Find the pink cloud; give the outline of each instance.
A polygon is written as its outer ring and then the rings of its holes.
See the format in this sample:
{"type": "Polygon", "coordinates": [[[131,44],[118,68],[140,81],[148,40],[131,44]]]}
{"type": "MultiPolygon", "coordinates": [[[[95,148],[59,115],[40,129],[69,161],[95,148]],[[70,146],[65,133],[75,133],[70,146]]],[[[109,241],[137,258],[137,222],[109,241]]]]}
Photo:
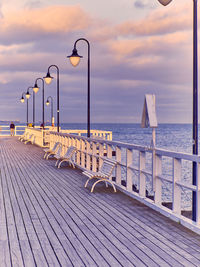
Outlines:
{"type": "Polygon", "coordinates": [[[114,51],[116,56],[120,61],[122,57],[127,57],[128,55],[133,57],[134,56],[142,55],[146,57],[154,55],[158,57],[159,59],[159,55],[166,54],[167,51],[171,52],[169,51],[175,50],[179,47],[182,47],[178,49],[184,49],[184,47],[188,46],[190,42],[190,34],[187,32],[177,32],[179,33],[174,33],[168,34],[164,36],[152,36],[135,40],[123,40],[113,41],[109,42],[109,46],[111,51],[114,51]]]}
{"type": "Polygon", "coordinates": [[[139,21],[128,21],[121,24],[117,26],[118,33],[122,35],[139,35],[143,36],[152,35],[166,34],[167,33],[191,29],[192,27],[192,5],[188,3],[189,4],[183,5],[172,6],[165,8],[160,8],[150,13],[150,15],[139,21]]]}
{"type": "Polygon", "coordinates": [[[90,23],[90,18],[88,14],[78,5],[76,6],[51,6],[43,8],[22,10],[17,12],[13,11],[8,12],[4,13],[4,17],[0,19],[0,31],[5,33],[14,31],[15,30],[22,31],[27,30],[36,32],[53,33],[63,33],[85,29],[87,28],[90,23]]]}

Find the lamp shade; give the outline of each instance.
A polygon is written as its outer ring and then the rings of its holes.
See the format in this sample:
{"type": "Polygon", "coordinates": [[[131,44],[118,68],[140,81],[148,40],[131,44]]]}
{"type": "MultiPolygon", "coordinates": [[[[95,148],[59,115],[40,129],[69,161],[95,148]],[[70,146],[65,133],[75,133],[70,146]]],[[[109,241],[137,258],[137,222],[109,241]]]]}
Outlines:
{"type": "Polygon", "coordinates": [[[29,99],[31,95],[30,94],[27,90],[26,97],[28,99],[29,99]]]}
{"type": "Polygon", "coordinates": [[[20,99],[21,103],[24,103],[25,99],[24,101],[24,97],[23,97],[20,99]]]}
{"type": "Polygon", "coordinates": [[[46,104],[48,106],[50,104],[48,100],[47,99],[46,104]]]}
{"type": "Polygon", "coordinates": [[[70,59],[71,64],[75,67],[79,64],[80,60],[81,57],[82,59],[82,56],[78,55],[78,53],[76,49],[75,47],[72,52],[72,55],[66,57],[70,59]]]}
{"type": "Polygon", "coordinates": [[[42,78],[45,80],[46,84],[50,84],[53,78],[52,76],[51,78],[49,71],[46,76],[42,78]]]}
{"type": "Polygon", "coordinates": [[[165,6],[169,4],[172,0],[158,0],[161,4],[165,6]]]}
{"type": "Polygon", "coordinates": [[[33,88],[33,90],[36,94],[39,90],[39,86],[38,88],[37,84],[36,82],[33,88]]]}

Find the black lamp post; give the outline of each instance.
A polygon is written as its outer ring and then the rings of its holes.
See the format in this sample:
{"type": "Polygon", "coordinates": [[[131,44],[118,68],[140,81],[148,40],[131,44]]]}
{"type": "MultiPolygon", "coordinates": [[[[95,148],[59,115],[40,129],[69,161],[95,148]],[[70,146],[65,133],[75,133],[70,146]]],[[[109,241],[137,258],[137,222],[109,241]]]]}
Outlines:
{"type": "Polygon", "coordinates": [[[76,41],[74,44],[74,48],[71,55],[67,57],[69,58],[71,63],[73,66],[77,66],[79,64],[80,60],[81,57],[82,59],[82,56],[78,55],[78,52],[76,48],[76,45],[78,41],[85,41],[87,43],[88,47],[88,83],[87,100],[87,137],[90,137],[90,45],[88,40],[84,38],[81,38],[77,40],[76,41]]]}
{"type": "Polygon", "coordinates": [[[48,84],[50,84],[53,78],[52,76],[51,78],[50,71],[49,73],[51,67],[55,67],[57,71],[57,132],[59,132],[59,69],[57,65],[50,65],[48,68],[47,74],[44,78],[45,82],[48,84]]]}
{"type": "Polygon", "coordinates": [[[48,96],[46,103],[47,106],[50,104],[49,99],[51,100],[51,119],[52,127],[54,123],[53,120],[53,98],[50,96],[48,96]]]}
{"type": "MultiPolygon", "coordinates": [[[[32,125],[34,128],[35,124],[35,93],[33,90],[33,125],[32,125]]],[[[29,93],[29,89],[33,89],[33,87],[29,86],[31,87],[28,87],[26,95],[27,100],[30,98],[31,94],[29,93]]]]}
{"type": "Polygon", "coordinates": [[[44,80],[42,78],[38,78],[35,80],[35,84],[33,88],[34,92],[37,93],[39,89],[38,84],[37,86],[37,81],[40,80],[42,81],[42,124],[44,129],[44,80]]]}
{"type": "MultiPolygon", "coordinates": [[[[198,42],[197,11],[197,0],[193,0],[193,154],[198,155],[198,42]]],[[[196,208],[197,206],[197,198],[196,191],[193,191],[192,206],[192,220],[195,221],[197,220],[196,208]]],[[[193,185],[197,186],[197,166],[196,162],[193,162],[193,169],[192,167],[193,173],[193,185]]],[[[161,4],[165,5],[165,6],[169,4],[172,0],[158,0],[161,4]]]]}
{"type": "MultiPolygon", "coordinates": [[[[21,100],[20,98],[21,103],[24,103],[25,101],[24,96],[24,94],[26,99],[26,95],[25,91],[22,95],[21,100]]],[[[27,115],[26,113],[27,117],[26,115],[27,119],[27,127],[28,125],[28,98],[27,101],[27,115]]]]}

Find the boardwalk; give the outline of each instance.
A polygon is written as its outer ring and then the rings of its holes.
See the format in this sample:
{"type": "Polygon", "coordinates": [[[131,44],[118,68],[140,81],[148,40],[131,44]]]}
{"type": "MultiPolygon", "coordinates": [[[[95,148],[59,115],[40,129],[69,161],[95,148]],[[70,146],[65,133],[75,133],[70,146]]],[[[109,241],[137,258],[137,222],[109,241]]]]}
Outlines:
{"type": "Polygon", "coordinates": [[[114,194],[111,188],[106,189],[101,183],[96,187],[94,195],[82,186],[86,180],[79,170],[66,167],[56,170],[54,160],[44,161],[42,149],[32,145],[24,145],[15,138],[1,137],[0,144],[0,267],[19,266],[25,266],[29,267],[36,266],[42,267],[49,266],[103,266],[176,266],[200,266],[200,236],[175,223],[136,201],[119,192],[114,194]]]}

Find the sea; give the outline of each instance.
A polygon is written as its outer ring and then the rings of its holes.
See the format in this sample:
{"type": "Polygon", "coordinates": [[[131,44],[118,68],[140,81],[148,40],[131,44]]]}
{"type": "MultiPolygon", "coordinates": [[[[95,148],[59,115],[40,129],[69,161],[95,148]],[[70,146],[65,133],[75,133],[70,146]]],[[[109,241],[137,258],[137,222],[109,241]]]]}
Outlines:
{"type": "MultiPolygon", "coordinates": [[[[159,124],[156,130],[156,147],[160,148],[164,148],[169,150],[181,152],[192,153],[192,124],[159,124]]],[[[112,131],[113,135],[113,141],[118,141],[133,144],[137,144],[147,146],[151,146],[152,134],[152,128],[141,128],[141,125],[136,123],[132,124],[102,123],[91,123],[91,129],[103,130],[108,131],[112,131]]],[[[64,123],[60,125],[62,129],[87,129],[87,125],[80,123],[64,123]]]]}
{"type": "MultiPolygon", "coordinates": [[[[156,130],[156,147],[170,150],[178,152],[192,153],[192,124],[159,124],[156,130]]],[[[103,130],[108,131],[112,131],[113,135],[113,141],[119,141],[132,144],[137,144],[147,146],[151,145],[152,133],[152,128],[141,128],[141,125],[138,123],[129,124],[115,123],[91,123],[91,129],[103,130]]],[[[87,125],[83,123],[60,123],[61,129],[87,129],[87,125]]],[[[9,125],[11,122],[1,122],[0,120],[0,125],[9,125]]],[[[16,122],[15,125],[26,125],[26,123],[22,123],[16,122]]],[[[39,126],[41,124],[35,124],[39,126]]],[[[3,132],[0,133],[3,134],[3,132]]]]}

